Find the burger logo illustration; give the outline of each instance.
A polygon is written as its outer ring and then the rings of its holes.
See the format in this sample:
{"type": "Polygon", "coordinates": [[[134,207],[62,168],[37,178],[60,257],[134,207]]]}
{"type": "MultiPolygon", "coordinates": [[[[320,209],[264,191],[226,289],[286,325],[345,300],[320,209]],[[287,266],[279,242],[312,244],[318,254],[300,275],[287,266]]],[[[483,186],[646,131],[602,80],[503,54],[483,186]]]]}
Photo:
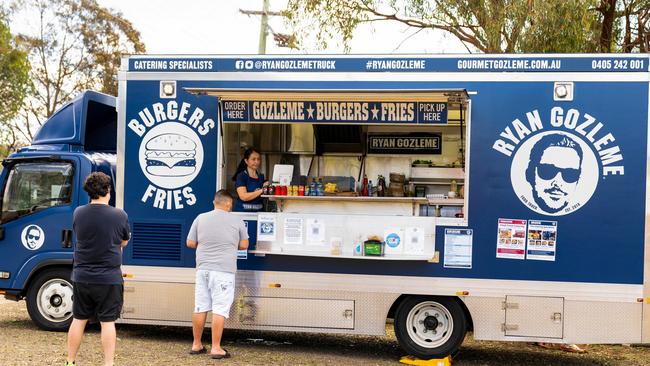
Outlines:
{"type": "MultiPolygon", "coordinates": [[[[214,133],[217,129],[217,124],[211,116],[216,113],[216,108],[207,112],[185,100],[167,100],[154,102],[138,111],[131,112],[131,118],[126,117],[127,139],[125,149],[131,157],[137,149],[138,161],[144,180],[138,180],[134,185],[142,187],[141,203],[159,210],[182,210],[196,204],[198,194],[195,180],[201,174],[205,156],[202,138],[207,144],[217,142],[214,133]]],[[[130,160],[127,159],[127,174],[140,175],[130,167],[130,160]]],[[[216,160],[216,155],[206,156],[209,162],[216,160]]],[[[214,168],[214,163],[206,163],[206,167],[214,168]]]]}
{"type": "Polygon", "coordinates": [[[157,125],[148,131],[141,140],[139,156],[141,169],[150,182],[161,188],[174,189],[185,186],[194,180],[200,171],[203,161],[203,148],[200,138],[194,130],[184,124],[173,122],[166,122],[157,125]]]}
{"type": "Polygon", "coordinates": [[[179,134],[171,133],[167,133],[154,137],[145,144],[146,171],[153,176],[170,177],[178,177],[190,175],[196,171],[196,143],[189,138],[179,134]]]}

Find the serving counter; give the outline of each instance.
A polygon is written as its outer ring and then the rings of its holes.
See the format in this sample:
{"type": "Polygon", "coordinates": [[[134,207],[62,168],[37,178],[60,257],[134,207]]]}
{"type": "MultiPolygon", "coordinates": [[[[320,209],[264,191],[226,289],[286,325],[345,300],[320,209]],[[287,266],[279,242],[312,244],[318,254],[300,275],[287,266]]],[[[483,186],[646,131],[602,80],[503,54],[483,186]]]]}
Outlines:
{"type": "Polygon", "coordinates": [[[378,197],[356,196],[337,195],[315,196],[289,196],[265,195],[261,196],[277,203],[277,212],[298,213],[304,213],[343,214],[341,213],[356,214],[368,214],[377,215],[386,214],[404,216],[419,216],[419,205],[443,205],[464,206],[464,199],[428,199],[424,197],[378,197]]]}

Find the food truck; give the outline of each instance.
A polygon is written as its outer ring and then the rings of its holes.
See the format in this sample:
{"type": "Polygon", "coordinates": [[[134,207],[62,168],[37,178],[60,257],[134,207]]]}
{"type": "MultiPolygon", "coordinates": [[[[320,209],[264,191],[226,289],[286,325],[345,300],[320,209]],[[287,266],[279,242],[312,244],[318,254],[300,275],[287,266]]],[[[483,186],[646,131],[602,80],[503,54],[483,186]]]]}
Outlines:
{"type": "Polygon", "coordinates": [[[249,250],[239,252],[236,296],[226,328],[382,335],[388,318],[394,319],[395,334],[404,351],[425,359],[455,353],[470,329],[475,339],[564,343],[649,343],[650,337],[650,249],[646,225],[649,103],[648,55],[616,55],[174,56],[131,56],[123,58],[117,102],[92,92],[75,105],[82,112],[91,101],[118,112],[114,124],[101,122],[108,114],[83,112],[47,122],[31,146],[10,157],[3,172],[4,200],[2,210],[5,258],[0,259],[1,287],[10,298],[27,297],[31,316],[42,328],[62,328],[70,318],[68,295],[71,251],[70,206],[87,202],[80,190],[84,175],[93,170],[115,171],[115,204],[128,212],[133,236],[124,252],[125,302],[121,323],[189,326],[193,307],[195,253],[184,244],[190,226],[196,215],[210,210],[216,189],[236,190],[233,176],[246,148],[255,147],[262,153],[260,171],[272,185],[264,190],[264,205],[259,212],[234,212],[246,222],[251,240],[249,250]],[[15,170],[36,157],[39,163],[31,168],[64,173],[75,200],[59,199],[68,189],[52,186],[47,201],[19,214],[6,207],[15,170]],[[69,171],[63,162],[76,159],[80,167],[69,171]],[[66,219],[50,220],[54,211],[66,219]]]}

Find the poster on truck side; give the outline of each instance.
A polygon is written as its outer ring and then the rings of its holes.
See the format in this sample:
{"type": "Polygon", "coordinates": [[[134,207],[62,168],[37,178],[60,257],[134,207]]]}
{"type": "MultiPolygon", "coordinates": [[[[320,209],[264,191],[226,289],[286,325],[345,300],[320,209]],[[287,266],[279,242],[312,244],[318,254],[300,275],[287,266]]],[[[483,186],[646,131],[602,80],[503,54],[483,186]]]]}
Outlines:
{"type": "Polygon", "coordinates": [[[496,257],[506,259],[525,259],[526,233],[526,229],[527,221],[518,219],[506,219],[500,218],[498,221],[497,246],[496,257]]]}
{"type": "Polygon", "coordinates": [[[472,263],[473,229],[457,229],[447,228],[445,230],[444,243],[444,268],[453,268],[472,269],[472,263]]]}
{"type": "Polygon", "coordinates": [[[555,261],[557,238],[557,221],[528,220],[528,228],[526,258],[532,260],[555,261]]]}

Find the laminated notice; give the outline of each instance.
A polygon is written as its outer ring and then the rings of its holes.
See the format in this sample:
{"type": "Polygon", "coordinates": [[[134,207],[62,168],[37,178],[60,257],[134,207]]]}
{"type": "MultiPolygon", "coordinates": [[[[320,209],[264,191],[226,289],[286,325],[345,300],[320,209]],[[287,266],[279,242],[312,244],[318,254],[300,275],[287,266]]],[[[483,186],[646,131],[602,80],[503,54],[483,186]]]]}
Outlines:
{"type": "Polygon", "coordinates": [[[444,268],[455,268],[472,269],[472,263],[473,229],[451,229],[445,229],[444,244],[444,268]]]}
{"type": "Polygon", "coordinates": [[[325,245],[325,224],[323,220],[321,219],[310,218],[312,219],[307,219],[306,224],[307,229],[306,232],[306,239],[307,245],[313,245],[320,246],[325,245]]]}
{"type": "Polygon", "coordinates": [[[396,228],[388,228],[384,230],[385,254],[402,254],[404,246],[404,230],[400,228],[394,227],[396,228]]]}
{"type": "Polygon", "coordinates": [[[415,255],[416,254],[424,254],[424,229],[421,227],[407,227],[405,231],[405,241],[404,248],[405,254],[415,255]]]}
{"type": "Polygon", "coordinates": [[[272,242],[276,240],[276,234],[277,230],[276,223],[276,215],[260,214],[258,215],[257,238],[258,241],[267,241],[272,242]]]}
{"type": "Polygon", "coordinates": [[[526,233],[527,220],[511,219],[500,219],[498,221],[497,245],[496,258],[518,259],[522,260],[525,259],[526,233]]]}
{"type": "Polygon", "coordinates": [[[555,261],[557,238],[557,221],[528,220],[528,238],[526,258],[532,260],[555,261]]]}
{"type": "Polygon", "coordinates": [[[284,220],[284,244],[289,245],[303,245],[303,218],[295,217],[286,217],[284,220]]]}

